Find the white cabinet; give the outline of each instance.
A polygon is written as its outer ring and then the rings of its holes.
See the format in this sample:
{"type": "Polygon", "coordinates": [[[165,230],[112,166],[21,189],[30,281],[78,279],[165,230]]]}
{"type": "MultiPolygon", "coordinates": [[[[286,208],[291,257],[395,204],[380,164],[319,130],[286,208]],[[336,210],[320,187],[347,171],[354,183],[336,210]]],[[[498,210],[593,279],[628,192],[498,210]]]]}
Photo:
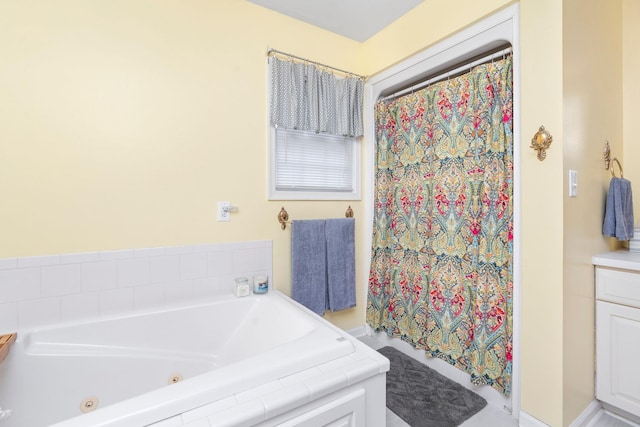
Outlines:
{"type": "Polygon", "coordinates": [[[640,415],[640,271],[596,267],[596,396],[600,401],[636,416],[640,415]]]}
{"type": "Polygon", "coordinates": [[[365,393],[364,389],[360,388],[346,395],[339,397],[311,410],[277,425],[280,427],[365,427],[365,393]]]}
{"type": "Polygon", "coordinates": [[[597,337],[597,378],[596,397],[601,400],[640,417],[640,362],[640,309],[628,307],[601,301],[597,301],[596,305],[597,337]]]}
{"type": "MultiPolygon", "coordinates": [[[[216,418],[219,423],[213,425],[223,425],[265,427],[384,427],[386,423],[386,373],[381,373],[350,386],[327,393],[323,396],[306,404],[294,407],[277,415],[269,416],[271,405],[267,405],[267,419],[259,423],[226,423],[216,418]]],[[[318,389],[311,384],[314,391],[318,389]]],[[[277,408],[272,408],[277,412],[277,408]]]]}

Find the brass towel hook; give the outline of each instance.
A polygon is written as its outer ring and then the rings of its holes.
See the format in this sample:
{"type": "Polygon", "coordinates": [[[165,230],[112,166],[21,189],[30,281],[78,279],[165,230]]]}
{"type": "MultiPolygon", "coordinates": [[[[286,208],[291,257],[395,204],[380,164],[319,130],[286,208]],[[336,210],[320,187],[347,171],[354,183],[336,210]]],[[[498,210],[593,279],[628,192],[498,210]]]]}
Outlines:
{"type": "Polygon", "coordinates": [[[605,170],[610,170],[612,177],[616,179],[614,168],[611,162],[615,162],[618,166],[620,171],[620,178],[623,178],[623,169],[620,162],[616,157],[612,158],[610,156],[610,151],[611,153],[609,142],[607,139],[604,146],[603,153],[605,165],[605,170]]]}
{"type": "Polygon", "coordinates": [[[350,205],[349,205],[346,211],[345,212],[345,217],[348,218],[352,218],[354,215],[354,213],[350,205]]]}
{"type": "Polygon", "coordinates": [[[281,209],[277,216],[279,222],[281,226],[281,229],[284,230],[286,229],[286,225],[289,221],[289,217],[288,213],[283,206],[281,209]]]}
{"type": "Polygon", "coordinates": [[[553,140],[552,135],[543,127],[545,126],[540,126],[539,130],[536,133],[532,139],[530,148],[538,151],[537,156],[538,160],[543,161],[546,157],[546,151],[550,146],[553,140]]]}

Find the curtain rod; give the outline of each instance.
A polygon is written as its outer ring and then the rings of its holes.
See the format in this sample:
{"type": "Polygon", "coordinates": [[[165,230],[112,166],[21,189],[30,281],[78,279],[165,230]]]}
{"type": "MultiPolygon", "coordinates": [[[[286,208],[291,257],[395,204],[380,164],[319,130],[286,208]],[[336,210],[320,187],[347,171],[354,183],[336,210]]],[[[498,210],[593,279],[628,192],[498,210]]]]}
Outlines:
{"type": "Polygon", "coordinates": [[[368,77],[361,75],[357,74],[344,70],[331,66],[291,54],[274,49],[267,49],[267,56],[272,56],[277,54],[309,63],[325,68],[337,71],[341,73],[356,77],[362,80],[366,80],[368,77]]]}
{"type": "Polygon", "coordinates": [[[507,55],[512,53],[512,46],[499,50],[474,61],[462,65],[448,71],[439,73],[432,77],[415,84],[411,86],[388,95],[379,99],[385,101],[402,96],[407,93],[424,88],[438,82],[451,77],[455,77],[464,73],[470,70],[474,67],[492,61],[498,57],[507,55]]]}

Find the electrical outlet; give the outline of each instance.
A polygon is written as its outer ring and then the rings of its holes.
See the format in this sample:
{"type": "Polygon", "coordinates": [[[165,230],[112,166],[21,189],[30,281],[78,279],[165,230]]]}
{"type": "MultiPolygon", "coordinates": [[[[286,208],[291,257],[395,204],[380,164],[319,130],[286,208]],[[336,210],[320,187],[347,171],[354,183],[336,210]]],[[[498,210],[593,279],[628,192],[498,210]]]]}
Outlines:
{"type": "Polygon", "coordinates": [[[222,201],[217,202],[217,221],[222,222],[226,222],[230,221],[230,213],[231,207],[230,202],[226,201],[222,201]]]}

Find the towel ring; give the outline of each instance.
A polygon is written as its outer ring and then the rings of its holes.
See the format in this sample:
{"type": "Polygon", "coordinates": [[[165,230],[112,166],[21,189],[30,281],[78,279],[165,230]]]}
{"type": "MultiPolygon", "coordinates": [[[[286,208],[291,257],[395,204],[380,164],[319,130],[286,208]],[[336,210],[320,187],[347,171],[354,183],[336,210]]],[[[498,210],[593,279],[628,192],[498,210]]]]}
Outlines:
{"type": "Polygon", "coordinates": [[[616,178],[614,168],[611,162],[616,162],[620,171],[620,178],[623,178],[623,170],[622,166],[620,162],[616,157],[612,158],[610,156],[610,151],[609,141],[605,141],[605,145],[604,148],[603,153],[605,164],[605,170],[609,170],[611,172],[612,178],[616,178]]]}
{"type": "MultiPolygon", "coordinates": [[[[623,169],[621,165],[621,164],[617,158],[613,158],[612,161],[616,163],[617,163],[618,167],[620,171],[620,178],[623,178],[623,169]]],[[[613,166],[611,166],[610,170],[613,178],[617,178],[616,177],[613,166]]]]}

